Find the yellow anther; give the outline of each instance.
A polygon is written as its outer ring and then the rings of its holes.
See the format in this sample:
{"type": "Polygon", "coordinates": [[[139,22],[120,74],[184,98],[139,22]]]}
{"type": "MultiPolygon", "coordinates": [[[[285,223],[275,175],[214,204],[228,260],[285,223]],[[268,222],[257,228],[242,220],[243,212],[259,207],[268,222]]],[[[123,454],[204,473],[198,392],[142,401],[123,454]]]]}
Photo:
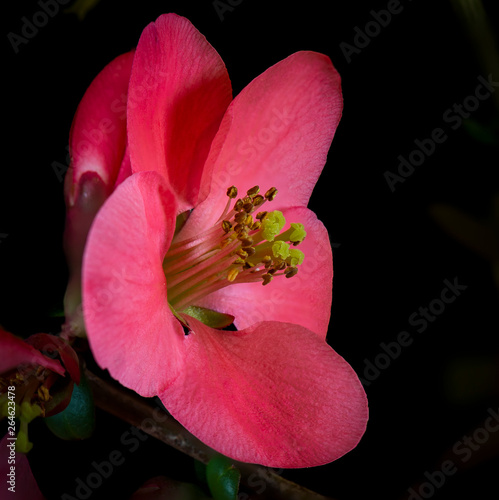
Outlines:
{"type": "Polygon", "coordinates": [[[245,226],[251,227],[254,221],[253,220],[253,216],[252,218],[251,214],[248,214],[244,222],[247,225],[245,226]]]}
{"type": "Polygon", "coordinates": [[[244,250],[241,248],[237,250],[236,253],[238,255],[242,258],[245,259],[248,257],[248,253],[244,250]]]}
{"type": "Polygon", "coordinates": [[[256,249],[252,246],[248,247],[245,247],[244,251],[250,256],[254,255],[256,253],[256,249]]]}
{"type": "Polygon", "coordinates": [[[288,267],[284,272],[286,278],[290,278],[294,276],[298,273],[298,268],[294,267],[288,267]]]}
{"type": "Polygon", "coordinates": [[[233,268],[228,272],[227,279],[228,281],[233,282],[237,277],[239,273],[239,272],[237,269],[233,268]]]}
{"type": "Polygon", "coordinates": [[[238,212],[234,217],[234,221],[237,223],[244,223],[247,217],[247,216],[246,212],[238,212]]]}
{"type": "Polygon", "coordinates": [[[253,239],[248,237],[249,238],[242,239],[241,241],[241,245],[244,249],[248,247],[252,247],[253,243],[253,239]]]}
{"type": "Polygon", "coordinates": [[[258,185],[257,185],[248,190],[247,193],[248,196],[252,196],[258,194],[260,189],[258,185]]]}
{"type": "Polygon", "coordinates": [[[43,385],[42,385],[38,388],[37,393],[40,400],[45,402],[49,401],[51,397],[50,396],[49,391],[47,387],[43,385]]]}
{"type": "Polygon", "coordinates": [[[249,213],[253,211],[254,207],[252,202],[250,201],[245,203],[244,202],[242,209],[247,213],[249,213]]]}
{"type": "Polygon", "coordinates": [[[273,280],[273,276],[272,275],[267,273],[267,274],[262,275],[263,283],[262,283],[264,286],[268,284],[273,280]]]}
{"type": "Polygon", "coordinates": [[[260,220],[264,219],[268,212],[267,211],[263,211],[258,213],[257,212],[256,219],[260,220]]]}
{"type": "Polygon", "coordinates": [[[238,191],[236,187],[234,186],[232,186],[227,189],[227,196],[232,199],[236,198],[238,193],[238,191]]]}
{"type": "Polygon", "coordinates": [[[240,240],[247,239],[249,236],[245,226],[242,226],[242,229],[239,231],[238,232],[237,238],[240,240]]]}
{"type": "Polygon", "coordinates": [[[265,200],[265,199],[262,195],[258,195],[253,198],[253,202],[254,206],[259,206],[263,204],[265,200]]]}
{"type": "Polygon", "coordinates": [[[274,200],[275,196],[276,196],[278,191],[277,190],[275,187],[271,187],[265,194],[265,198],[269,201],[270,201],[274,200]]]}
{"type": "Polygon", "coordinates": [[[238,212],[242,210],[244,202],[240,199],[238,199],[235,204],[234,206],[234,210],[238,212]]]}
{"type": "Polygon", "coordinates": [[[232,229],[232,225],[230,221],[224,220],[222,223],[222,229],[223,229],[225,233],[227,233],[232,229]]]}

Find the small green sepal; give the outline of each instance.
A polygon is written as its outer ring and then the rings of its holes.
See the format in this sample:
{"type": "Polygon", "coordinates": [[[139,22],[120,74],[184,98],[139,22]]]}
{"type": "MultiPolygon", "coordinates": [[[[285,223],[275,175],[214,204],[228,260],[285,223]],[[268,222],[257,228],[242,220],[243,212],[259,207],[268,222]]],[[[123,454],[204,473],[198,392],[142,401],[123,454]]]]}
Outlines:
{"type": "Polygon", "coordinates": [[[82,371],[81,381],[79,385],[74,384],[71,400],[66,408],[62,411],[54,415],[44,419],[49,429],[58,437],[65,440],[78,440],[85,439],[91,436],[95,427],[95,408],[92,393],[87,379],[82,371]]]}
{"type": "Polygon", "coordinates": [[[241,474],[239,470],[234,466],[232,460],[222,455],[215,455],[208,463],[206,469],[206,475],[209,488],[214,500],[237,500],[238,493],[241,474]]]}
{"type": "Polygon", "coordinates": [[[189,316],[193,317],[211,328],[220,329],[230,326],[234,320],[234,316],[227,314],[221,313],[217,311],[201,307],[195,306],[189,306],[181,312],[189,316]]]}

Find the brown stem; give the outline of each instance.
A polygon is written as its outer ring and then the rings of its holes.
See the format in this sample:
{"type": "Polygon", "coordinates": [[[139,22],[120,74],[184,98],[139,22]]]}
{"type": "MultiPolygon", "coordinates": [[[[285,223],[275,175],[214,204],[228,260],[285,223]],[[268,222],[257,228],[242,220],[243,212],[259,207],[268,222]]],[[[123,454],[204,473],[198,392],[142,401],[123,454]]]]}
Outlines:
{"type": "MultiPolygon", "coordinates": [[[[92,389],[96,406],[109,413],[140,429],[151,436],[206,464],[216,452],[204,444],[191,434],[165,411],[151,405],[149,401],[117,385],[103,380],[87,369],[86,374],[92,389]]],[[[322,500],[332,500],[331,498],[320,495],[282,477],[275,471],[259,465],[235,462],[236,467],[241,471],[241,481],[252,493],[251,499],[322,500]]]]}

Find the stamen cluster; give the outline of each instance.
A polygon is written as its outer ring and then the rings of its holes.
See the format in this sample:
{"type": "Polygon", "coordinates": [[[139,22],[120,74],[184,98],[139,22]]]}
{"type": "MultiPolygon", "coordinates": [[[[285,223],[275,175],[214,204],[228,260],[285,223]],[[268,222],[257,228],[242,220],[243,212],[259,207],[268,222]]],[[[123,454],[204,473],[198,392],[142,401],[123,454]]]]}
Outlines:
{"type": "MultiPolygon", "coordinates": [[[[284,275],[287,279],[295,276],[298,271],[297,265],[303,260],[302,252],[290,253],[289,245],[283,239],[275,238],[286,222],[281,212],[258,211],[253,218],[252,214],[267,201],[273,201],[277,193],[277,189],[273,186],[262,197],[258,185],[247,191],[246,196],[238,199],[235,203],[231,214],[234,213],[232,220],[224,219],[222,223],[222,228],[227,234],[228,238],[222,241],[222,246],[236,240],[240,241],[240,247],[235,252],[238,258],[234,261],[226,279],[233,282],[241,271],[250,270],[251,273],[259,273],[263,285],[270,283],[275,276],[284,275]],[[262,275],[262,265],[265,271],[262,275]],[[275,274],[279,271],[283,272],[279,274],[275,274]]],[[[237,197],[237,188],[233,186],[226,191],[230,199],[237,197]]],[[[295,240],[289,242],[296,246],[304,239],[296,234],[295,240]]]]}
{"type": "Polygon", "coordinates": [[[224,211],[215,225],[200,236],[178,242],[174,241],[163,262],[168,288],[168,299],[173,308],[180,310],[192,305],[194,301],[230,284],[257,282],[267,285],[277,276],[293,277],[297,274],[299,265],[303,262],[304,254],[299,250],[291,247],[299,244],[307,236],[302,224],[292,223],[289,229],[281,233],[286,223],[282,212],[260,210],[265,203],[273,201],[277,194],[277,189],[273,186],[262,195],[258,186],[249,189],[244,197],[238,198],[238,190],[234,185],[227,189],[228,201],[224,211]]]}

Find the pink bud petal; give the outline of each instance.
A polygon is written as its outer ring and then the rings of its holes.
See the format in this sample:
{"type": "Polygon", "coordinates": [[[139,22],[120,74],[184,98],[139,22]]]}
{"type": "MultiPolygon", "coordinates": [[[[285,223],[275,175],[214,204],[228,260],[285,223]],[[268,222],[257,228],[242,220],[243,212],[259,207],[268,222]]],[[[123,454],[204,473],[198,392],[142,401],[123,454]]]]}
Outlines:
{"type": "Polygon", "coordinates": [[[0,328],[0,342],[2,354],[0,358],[0,373],[4,373],[17,367],[22,364],[39,365],[49,369],[63,376],[65,371],[58,360],[50,358],[44,355],[37,349],[22,339],[0,328]]]}

